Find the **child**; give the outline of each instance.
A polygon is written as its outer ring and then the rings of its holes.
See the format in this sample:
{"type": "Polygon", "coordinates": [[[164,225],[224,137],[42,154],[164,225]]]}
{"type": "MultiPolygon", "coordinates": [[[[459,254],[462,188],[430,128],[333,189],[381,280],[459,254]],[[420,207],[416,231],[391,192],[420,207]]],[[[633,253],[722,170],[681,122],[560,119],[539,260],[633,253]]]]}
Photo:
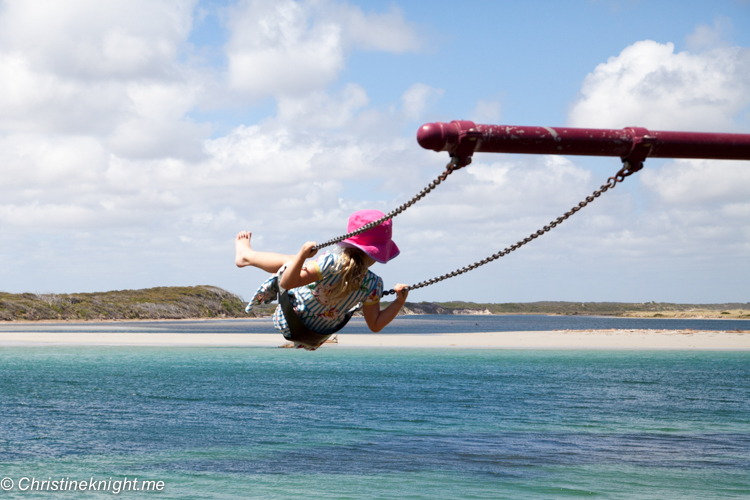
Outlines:
{"type": "MultiPolygon", "coordinates": [[[[401,252],[391,238],[392,232],[391,219],[377,226],[337,244],[343,248],[337,252],[327,252],[306,265],[305,260],[316,255],[315,242],[306,242],[295,256],[252,250],[250,243],[251,232],[240,232],[235,239],[237,267],[253,266],[275,274],[261,285],[246,309],[250,310],[253,305],[269,302],[276,299],[280,287],[287,290],[293,307],[303,324],[313,331],[323,335],[336,330],[348,311],[361,303],[363,315],[370,330],[377,333],[392,321],[403,306],[408,294],[407,285],[398,284],[393,288],[397,293],[396,299],[387,307],[381,311],[379,302],[383,292],[383,280],[368,269],[375,262],[386,263],[401,252]]],[[[384,216],[381,212],[374,210],[362,210],[350,215],[347,232],[351,232],[384,216]]],[[[291,333],[280,305],[274,313],[273,320],[275,328],[288,338],[291,333]]],[[[297,345],[312,351],[316,348],[297,345]]]]}

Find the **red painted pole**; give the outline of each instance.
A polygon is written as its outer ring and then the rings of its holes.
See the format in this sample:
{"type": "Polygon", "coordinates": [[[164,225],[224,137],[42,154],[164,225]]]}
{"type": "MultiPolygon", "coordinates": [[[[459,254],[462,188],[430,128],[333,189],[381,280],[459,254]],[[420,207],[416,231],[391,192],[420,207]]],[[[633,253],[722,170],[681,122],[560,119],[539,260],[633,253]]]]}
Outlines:
{"type": "Polygon", "coordinates": [[[640,164],[648,157],[738,160],[750,160],[750,134],[707,133],[687,132],[652,131],[637,127],[631,127],[619,130],[495,125],[477,125],[470,121],[453,121],[449,123],[429,123],[421,126],[417,134],[417,140],[422,147],[436,151],[448,151],[453,156],[459,158],[461,165],[467,165],[473,152],[577,155],[598,156],[616,156],[635,164],[640,164]]]}

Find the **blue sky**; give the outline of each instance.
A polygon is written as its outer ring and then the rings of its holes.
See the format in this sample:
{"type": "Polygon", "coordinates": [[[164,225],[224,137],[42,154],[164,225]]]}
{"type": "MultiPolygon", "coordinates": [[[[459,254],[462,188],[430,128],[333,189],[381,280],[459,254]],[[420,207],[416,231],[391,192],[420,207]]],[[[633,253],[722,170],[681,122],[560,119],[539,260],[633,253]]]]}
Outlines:
{"type": "MultiPolygon", "coordinates": [[[[340,233],[350,212],[362,208],[390,209],[411,197],[441,171],[448,157],[419,148],[414,137],[421,123],[464,119],[503,124],[616,128],[636,125],[653,129],[750,133],[750,2],[737,0],[706,2],[573,1],[567,2],[349,2],[327,1],[227,2],[115,1],[25,2],[0,0],[0,95],[0,290],[11,292],[78,292],[176,285],[213,284],[248,297],[264,277],[263,272],[233,267],[233,237],[240,229],[252,230],[255,248],[293,253],[307,240],[323,241],[340,233]]],[[[580,301],[750,302],[750,162],[650,160],[647,168],[548,235],[480,270],[413,293],[409,300],[468,300],[485,302],[580,301]]],[[[454,270],[518,241],[576,204],[619,168],[617,159],[485,154],[393,223],[403,254],[376,270],[390,287],[397,282],[412,283],[454,270]]]]}

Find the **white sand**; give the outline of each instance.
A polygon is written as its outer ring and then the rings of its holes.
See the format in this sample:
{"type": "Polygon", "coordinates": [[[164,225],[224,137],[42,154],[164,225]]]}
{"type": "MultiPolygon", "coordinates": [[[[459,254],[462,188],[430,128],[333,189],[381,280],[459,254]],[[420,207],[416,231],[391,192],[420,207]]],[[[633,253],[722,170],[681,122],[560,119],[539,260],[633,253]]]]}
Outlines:
{"type": "MultiPolygon", "coordinates": [[[[323,348],[358,347],[425,348],[584,349],[694,349],[750,350],[750,332],[685,331],[663,330],[618,330],[572,331],[507,332],[439,334],[339,334],[337,344],[325,344],[323,348]]],[[[256,346],[277,347],[287,342],[278,334],[196,334],[93,332],[0,332],[0,346],[29,345],[192,346],[256,346]]]]}

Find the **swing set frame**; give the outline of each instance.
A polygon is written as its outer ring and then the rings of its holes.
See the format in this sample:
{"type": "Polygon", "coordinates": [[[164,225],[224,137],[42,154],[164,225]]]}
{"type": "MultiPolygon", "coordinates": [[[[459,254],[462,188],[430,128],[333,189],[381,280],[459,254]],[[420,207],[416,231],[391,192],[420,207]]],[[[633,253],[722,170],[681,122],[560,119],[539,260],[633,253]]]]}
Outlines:
{"type": "MultiPolygon", "coordinates": [[[[455,120],[448,123],[439,122],[423,124],[417,132],[417,141],[423,148],[450,154],[451,159],[443,173],[411,199],[380,219],[351,232],[314,246],[316,250],[339,242],[366,231],[398,215],[428,194],[454,171],[470,164],[474,153],[502,153],[593,156],[612,156],[622,158],[622,168],[604,184],[572,209],[522,240],[482,260],[449,273],[409,286],[408,290],[418,289],[467,272],[493,261],[517,249],[553,229],[630,175],[641,170],[647,157],[695,159],[750,160],[750,134],[654,131],[639,127],[628,127],[620,130],[608,129],[564,128],[476,124],[465,120],[455,120]]],[[[294,328],[290,339],[315,349],[331,335],[323,335],[301,328],[294,328]]],[[[351,317],[350,313],[335,331],[341,330],[351,317]]],[[[395,290],[386,290],[383,295],[395,294],[395,290]]],[[[296,316],[292,308],[288,307],[290,315],[296,316]]]]}

